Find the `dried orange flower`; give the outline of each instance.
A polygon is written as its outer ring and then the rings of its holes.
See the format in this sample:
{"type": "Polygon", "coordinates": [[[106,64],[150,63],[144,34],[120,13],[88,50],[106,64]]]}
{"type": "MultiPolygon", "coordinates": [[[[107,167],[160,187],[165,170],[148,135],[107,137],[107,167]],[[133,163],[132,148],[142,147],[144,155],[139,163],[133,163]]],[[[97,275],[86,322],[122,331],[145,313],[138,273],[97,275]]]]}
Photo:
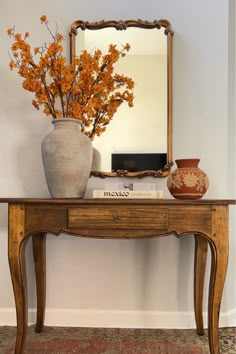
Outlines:
{"type": "Polygon", "coordinates": [[[30,36],[27,31],[24,36],[15,32],[15,28],[8,29],[7,34],[14,40],[11,49],[12,55],[10,63],[10,70],[18,69],[18,74],[24,79],[22,85],[24,89],[34,93],[33,106],[39,110],[41,105],[45,114],[54,118],[69,117],[77,118],[82,121],[82,131],[92,139],[102,134],[120,105],[125,101],[132,108],[134,98],[133,91],[134,83],[132,79],[123,75],[114,72],[114,64],[129,51],[130,47],[128,43],[120,50],[116,49],[116,45],[111,44],[108,49],[107,53],[103,55],[101,51],[96,49],[93,54],[89,53],[85,50],[81,52],[80,56],[76,57],[73,64],[66,64],[66,58],[63,54],[62,42],[64,41],[64,37],[58,32],[54,34],[50,30],[46,16],[41,16],[40,20],[47,28],[52,38],[52,42],[46,43],[39,47],[35,47],[32,52],[30,44],[25,40],[30,36]]]}

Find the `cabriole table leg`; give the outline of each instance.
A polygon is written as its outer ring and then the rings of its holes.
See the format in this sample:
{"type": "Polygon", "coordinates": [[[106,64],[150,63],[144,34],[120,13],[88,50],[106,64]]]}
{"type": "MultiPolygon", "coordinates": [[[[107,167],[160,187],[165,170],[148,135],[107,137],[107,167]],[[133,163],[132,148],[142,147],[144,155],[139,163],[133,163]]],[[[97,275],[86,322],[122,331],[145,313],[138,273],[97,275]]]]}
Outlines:
{"type": "Polygon", "coordinates": [[[37,317],[35,331],[39,333],[43,331],[44,323],[45,312],[46,298],[46,237],[47,233],[39,233],[32,235],[32,239],[33,253],[35,268],[36,281],[37,299],[37,317]]]}
{"type": "Polygon", "coordinates": [[[203,294],[206,263],[207,255],[208,243],[207,239],[200,235],[196,234],[194,235],[195,241],[195,246],[194,269],[194,304],[195,318],[198,335],[204,335],[204,326],[202,312],[203,294]]]}
{"type": "Polygon", "coordinates": [[[218,329],[219,323],[219,317],[221,301],[225,279],[227,269],[228,257],[228,211],[227,207],[223,206],[217,206],[214,210],[212,221],[213,228],[210,243],[212,259],[211,264],[211,271],[209,291],[208,314],[208,329],[210,352],[212,354],[220,354],[219,345],[219,333],[218,329]]]}
{"type": "Polygon", "coordinates": [[[25,225],[25,214],[24,205],[18,204],[9,204],[9,225],[8,248],[8,254],[10,270],[15,299],[16,308],[17,326],[16,344],[15,349],[15,354],[23,354],[26,338],[28,319],[27,289],[27,284],[25,264],[25,247],[28,237],[25,236],[24,223],[25,225]]]}

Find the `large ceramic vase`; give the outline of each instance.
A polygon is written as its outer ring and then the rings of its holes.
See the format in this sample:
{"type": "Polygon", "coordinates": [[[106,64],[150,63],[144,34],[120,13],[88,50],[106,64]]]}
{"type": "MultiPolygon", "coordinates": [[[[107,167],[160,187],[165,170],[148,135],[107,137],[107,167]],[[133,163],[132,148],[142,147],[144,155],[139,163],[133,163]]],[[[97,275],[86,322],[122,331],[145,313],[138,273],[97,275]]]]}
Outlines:
{"type": "Polygon", "coordinates": [[[175,160],[177,167],[169,176],[167,182],[167,186],[171,194],[174,198],[181,199],[198,199],[202,198],[205,194],[208,188],[209,184],[208,178],[205,172],[201,170],[198,166],[200,159],[179,159],[175,160]]]}
{"type": "Polygon", "coordinates": [[[50,195],[54,198],[82,198],[85,192],[91,169],[93,150],[91,140],[86,135],[81,132],[81,123],[78,119],[65,118],[60,119],[53,119],[52,122],[55,128],[42,140],[42,158],[47,182],[50,195]]]}

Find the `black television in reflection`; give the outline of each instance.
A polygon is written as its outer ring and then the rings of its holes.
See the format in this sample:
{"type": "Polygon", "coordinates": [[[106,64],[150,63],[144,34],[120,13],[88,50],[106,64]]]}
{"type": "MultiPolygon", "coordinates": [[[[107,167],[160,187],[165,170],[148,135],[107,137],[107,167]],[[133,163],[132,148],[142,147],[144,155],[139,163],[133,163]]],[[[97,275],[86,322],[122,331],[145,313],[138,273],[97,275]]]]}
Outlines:
{"type": "Polygon", "coordinates": [[[138,172],[146,170],[158,170],[162,169],[167,163],[167,153],[112,153],[111,162],[112,172],[116,172],[118,170],[127,170],[130,172],[138,172]]]}

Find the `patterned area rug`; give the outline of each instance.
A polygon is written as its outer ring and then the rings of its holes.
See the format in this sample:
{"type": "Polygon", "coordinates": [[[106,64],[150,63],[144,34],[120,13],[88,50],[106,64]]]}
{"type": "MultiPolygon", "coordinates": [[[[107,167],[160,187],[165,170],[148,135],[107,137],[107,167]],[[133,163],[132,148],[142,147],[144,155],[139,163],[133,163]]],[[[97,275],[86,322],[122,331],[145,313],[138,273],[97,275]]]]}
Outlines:
{"type": "MultiPolygon", "coordinates": [[[[61,327],[45,327],[44,332],[40,334],[34,333],[34,326],[28,328],[27,344],[25,354],[70,354],[74,353],[95,354],[174,354],[210,354],[208,343],[207,333],[203,336],[198,336],[195,330],[176,330],[150,329],[127,329],[77,328],[71,327],[67,328],[61,327]]],[[[220,328],[220,340],[221,354],[236,354],[236,328],[220,328]]],[[[0,327],[0,354],[14,354],[16,327],[0,327]]]]}

